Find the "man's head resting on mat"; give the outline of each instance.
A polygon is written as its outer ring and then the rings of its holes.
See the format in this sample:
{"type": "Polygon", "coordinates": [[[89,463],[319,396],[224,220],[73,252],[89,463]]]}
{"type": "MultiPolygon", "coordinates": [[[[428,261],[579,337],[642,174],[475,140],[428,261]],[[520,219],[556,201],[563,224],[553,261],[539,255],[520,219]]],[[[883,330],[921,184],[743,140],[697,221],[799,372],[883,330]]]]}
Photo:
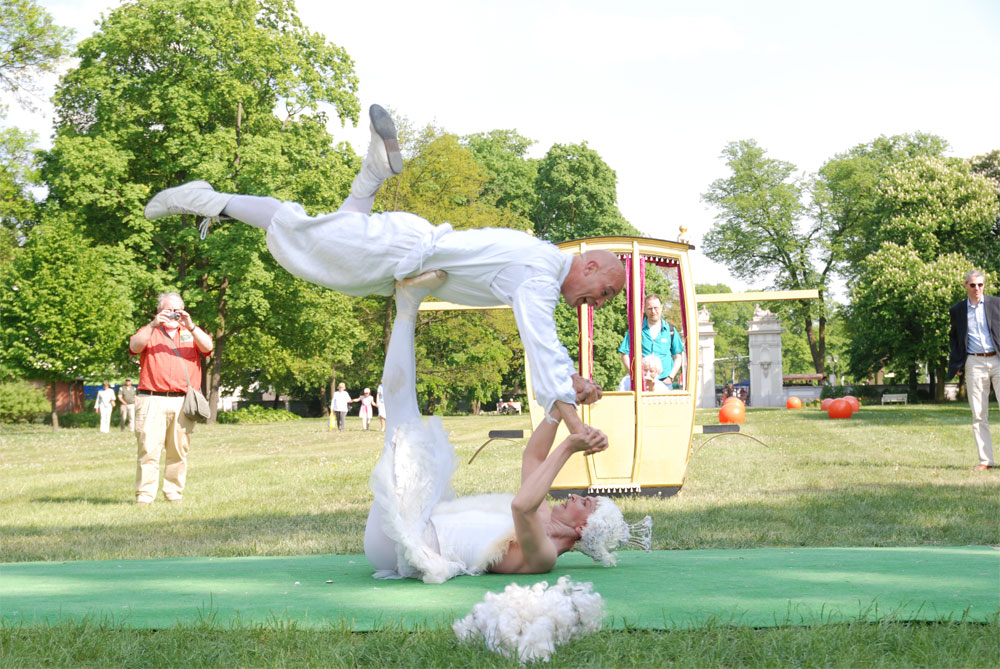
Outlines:
{"type": "Polygon", "coordinates": [[[569,525],[577,529],[579,537],[573,548],[585,554],[605,566],[614,566],[616,561],[615,549],[628,545],[650,551],[651,539],[651,519],[648,515],[638,523],[631,525],[626,522],[621,511],[611,499],[606,497],[570,495],[564,503],[553,507],[552,512],[553,519],[569,525]]]}
{"type": "Polygon", "coordinates": [[[593,250],[574,256],[570,270],[561,287],[561,292],[568,305],[575,308],[586,304],[592,306],[596,309],[615,297],[623,288],[626,278],[625,268],[614,253],[603,250],[593,250]]]}

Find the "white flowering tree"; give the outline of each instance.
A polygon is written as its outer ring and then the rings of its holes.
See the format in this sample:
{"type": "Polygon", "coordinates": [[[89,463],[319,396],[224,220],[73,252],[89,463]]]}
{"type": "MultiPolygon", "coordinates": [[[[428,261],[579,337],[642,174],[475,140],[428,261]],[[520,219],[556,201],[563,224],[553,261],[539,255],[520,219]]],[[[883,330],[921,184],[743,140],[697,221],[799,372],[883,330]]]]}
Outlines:
{"type": "Polygon", "coordinates": [[[993,229],[1000,208],[992,181],[971,171],[967,161],[923,156],[890,168],[879,188],[874,210],[881,219],[881,225],[872,229],[873,242],[881,245],[860,264],[849,313],[852,371],[860,377],[885,365],[909,372],[911,388],[915,387],[917,366],[927,362],[936,385],[936,398],[942,398],[948,343],[948,309],[965,295],[962,285],[965,272],[974,267],[989,271],[988,260],[996,257],[999,243],[993,229]]]}

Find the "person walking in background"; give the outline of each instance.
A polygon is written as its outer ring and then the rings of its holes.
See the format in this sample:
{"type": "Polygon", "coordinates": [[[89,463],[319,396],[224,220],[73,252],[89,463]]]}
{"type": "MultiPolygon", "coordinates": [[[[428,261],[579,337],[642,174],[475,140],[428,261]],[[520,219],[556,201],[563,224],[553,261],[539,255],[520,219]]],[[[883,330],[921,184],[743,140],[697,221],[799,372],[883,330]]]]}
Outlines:
{"type": "Polygon", "coordinates": [[[381,426],[381,431],[385,431],[387,413],[383,391],[383,386],[380,382],[376,391],[376,398],[375,402],[381,426]]]}
{"type": "Polygon", "coordinates": [[[950,308],[950,334],[949,379],[957,373],[964,373],[968,397],[973,419],[973,434],[977,448],[979,462],[972,470],[983,471],[996,466],[988,417],[990,389],[991,384],[998,398],[1000,398],[1000,320],[1000,298],[984,294],[985,276],[981,270],[971,270],[964,279],[968,297],[950,308]]]}
{"type": "Polygon", "coordinates": [[[374,398],[371,394],[370,388],[364,388],[362,395],[357,398],[351,400],[351,402],[360,402],[359,416],[362,421],[363,429],[367,431],[369,428],[370,422],[373,416],[373,412],[374,398]]]}
{"type": "Polygon", "coordinates": [[[110,425],[115,403],[115,393],[109,386],[109,382],[104,381],[102,389],[98,391],[95,403],[95,412],[100,413],[100,432],[107,433],[110,431],[110,425]]]}
{"type": "Polygon", "coordinates": [[[164,497],[171,502],[181,502],[185,486],[190,437],[196,423],[181,411],[188,385],[200,391],[202,377],[201,366],[203,358],[213,351],[213,340],[204,330],[194,324],[189,313],[184,310],[184,301],[177,292],[158,295],[157,314],[153,320],[139,329],[130,339],[129,353],[140,356],[140,375],[136,403],[135,430],[138,446],[136,480],[136,503],[149,504],[154,501],[158,489],[161,452],[166,449],[166,462],[162,485],[164,497]]]}
{"type": "Polygon", "coordinates": [[[134,433],[135,403],[136,389],[132,384],[131,378],[127,378],[124,385],[119,387],[118,392],[118,400],[120,408],[121,422],[121,431],[128,429],[134,433]]]}
{"type": "Polygon", "coordinates": [[[336,420],[337,429],[342,432],[345,428],[346,416],[351,400],[350,396],[346,391],[346,384],[342,382],[338,384],[338,389],[333,394],[330,409],[331,412],[329,425],[331,430],[336,420]]]}

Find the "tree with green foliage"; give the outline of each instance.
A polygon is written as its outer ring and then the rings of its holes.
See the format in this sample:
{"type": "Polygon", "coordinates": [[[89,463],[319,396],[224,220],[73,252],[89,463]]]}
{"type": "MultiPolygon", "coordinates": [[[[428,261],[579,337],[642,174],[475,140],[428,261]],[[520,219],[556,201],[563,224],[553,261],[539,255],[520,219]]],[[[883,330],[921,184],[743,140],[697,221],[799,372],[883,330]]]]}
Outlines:
{"type": "Polygon", "coordinates": [[[540,238],[555,242],[588,237],[611,235],[639,235],[638,231],[624,219],[617,207],[617,175],[598,154],[584,143],[567,145],[555,144],[539,162],[535,187],[537,202],[532,216],[535,234],[540,238]]]}
{"type": "Polygon", "coordinates": [[[538,198],[534,187],[538,172],[538,161],[527,157],[527,151],[535,142],[518,134],[516,130],[495,130],[490,132],[468,135],[462,139],[474,158],[485,171],[488,177],[480,196],[494,206],[509,209],[525,220],[525,224],[517,227],[520,229],[531,229],[530,218],[536,207],[538,198]]]}
{"type": "MultiPolygon", "coordinates": [[[[72,31],[55,25],[51,15],[32,0],[0,0],[0,91],[8,93],[21,105],[30,109],[35,108],[32,99],[38,93],[35,81],[40,74],[51,72],[68,52],[72,31]]],[[[34,152],[37,135],[14,128],[0,128],[0,262],[10,258],[37,222],[38,207],[29,190],[38,184],[38,175],[34,152]]],[[[5,118],[6,108],[0,103],[0,122],[5,118]]]]}
{"type": "Polygon", "coordinates": [[[722,153],[731,172],[729,177],[716,180],[702,197],[718,210],[716,222],[704,237],[705,255],[727,267],[735,277],[752,282],[767,276],[771,277],[773,288],[784,290],[819,289],[819,300],[801,300],[784,307],[803,327],[809,346],[813,369],[820,374],[825,372],[826,322],[828,308],[825,297],[827,283],[836,261],[832,248],[824,242],[827,231],[820,221],[804,229],[800,224],[807,211],[803,201],[807,186],[796,174],[797,168],[791,163],[768,157],[765,150],[752,139],[729,143],[722,153]],[[817,250],[819,269],[815,266],[817,250]]]}
{"type": "Polygon", "coordinates": [[[963,282],[965,273],[971,268],[969,260],[957,253],[948,253],[929,260],[922,256],[912,244],[903,246],[886,241],[877,252],[865,260],[859,279],[852,289],[848,318],[850,330],[850,370],[857,377],[864,377],[886,366],[907,374],[911,391],[916,392],[917,368],[927,362],[934,373],[936,399],[943,399],[949,335],[949,308],[964,296],[963,282]]]}
{"type": "MultiPolygon", "coordinates": [[[[995,150],[986,154],[972,158],[970,162],[972,173],[987,178],[992,185],[996,197],[1000,202],[1000,150],[995,150]]],[[[991,240],[987,247],[987,254],[982,263],[982,267],[1000,267],[1000,213],[998,213],[994,221],[990,236],[991,240]]]]}
{"type": "Polygon", "coordinates": [[[948,308],[962,297],[963,273],[997,256],[997,239],[992,232],[1000,209],[993,181],[972,171],[968,161],[921,156],[893,165],[883,176],[872,209],[882,222],[872,230],[872,242],[881,244],[862,263],[850,311],[852,372],[862,376],[890,364],[909,373],[911,389],[915,390],[917,367],[927,362],[937,383],[937,398],[943,397],[943,380],[948,332],[948,308]],[[886,284],[900,282],[901,288],[889,290],[886,284]]]}
{"type": "Polygon", "coordinates": [[[948,148],[947,141],[937,136],[924,133],[914,133],[880,137],[870,142],[858,145],[843,153],[837,154],[820,168],[812,184],[811,216],[825,231],[821,241],[827,254],[836,265],[836,271],[850,279],[857,276],[863,260],[877,250],[882,240],[878,232],[883,222],[883,212],[879,211],[879,187],[888,172],[899,164],[918,157],[941,157],[948,148]]]}
{"type": "MultiPolygon", "coordinates": [[[[304,322],[287,322],[280,332],[270,328],[271,315],[280,311],[305,316],[316,300],[270,257],[260,231],[241,224],[216,225],[206,240],[198,240],[198,222],[188,215],[151,222],[143,217],[144,203],[159,189],[202,178],[222,191],[265,194],[302,203],[309,212],[333,211],[347,191],[359,161],[348,145],[334,145],[325,127],[329,105],[343,122],[356,123],[359,112],[353,63],[345,51],[305,28],[290,2],[276,0],[137,0],[115,9],[104,18],[98,31],[78,46],[79,65],[64,76],[56,94],[57,132],[53,148],[44,155],[43,177],[49,188],[49,206],[60,208],[95,243],[123,248],[131,253],[136,269],[137,310],[133,322],[147,320],[157,293],[168,287],[181,293],[195,320],[214,337],[215,346],[204,387],[215,407],[231,337],[271,337],[272,364],[311,358],[321,346],[312,337],[315,331],[304,322]]],[[[347,317],[338,302],[328,300],[323,317],[335,322],[347,317]]],[[[335,339],[322,345],[338,347],[328,368],[354,344],[335,339]]],[[[291,370],[271,368],[269,378],[296,376],[291,370]]]]}
{"type": "MultiPolygon", "coordinates": [[[[128,255],[117,248],[92,245],[69,224],[48,222],[32,231],[23,249],[11,261],[0,263],[0,303],[4,304],[0,335],[0,370],[5,378],[16,377],[50,382],[118,377],[127,364],[127,341],[133,330],[130,316],[133,310],[128,283],[115,276],[113,270],[128,262],[128,255]]],[[[56,395],[52,392],[52,420],[55,430],[59,427],[56,411],[56,395]]]]}
{"type": "Polygon", "coordinates": [[[908,241],[922,258],[929,260],[950,253],[961,253],[974,264],[983,265],[996,251],[997,240],[992,233],[994,224],[1000,211],[993,182],[983,176],[971,172],[969,163],[963,160],[932,157],[918,157],[899,164],[887,171],[879,187],[875,210],[881,224],[873,230],[869,242],[879,248],[883,243],[908,241]]]}
{"type": "Polygon", "coordinates": [[[31,193],[31,188],[38,184],[38,173],[34,152],[35,135],[15,128],[1,128],[0,133],[0,262],[10,259],[18,248],[24,243],[31,229],[37,224],[39,208],[31,193]]]}
{"type": "Polygon", "coordinates": [[[55,24],[52,16],[34,0],[0,0],[0,91],[11,93],[19,103],[32,108],[32,104],[27,98],[38,94],[35,81],[40,74],[54,71],[59,62],[68,52],[73,31],[55,24]]]}

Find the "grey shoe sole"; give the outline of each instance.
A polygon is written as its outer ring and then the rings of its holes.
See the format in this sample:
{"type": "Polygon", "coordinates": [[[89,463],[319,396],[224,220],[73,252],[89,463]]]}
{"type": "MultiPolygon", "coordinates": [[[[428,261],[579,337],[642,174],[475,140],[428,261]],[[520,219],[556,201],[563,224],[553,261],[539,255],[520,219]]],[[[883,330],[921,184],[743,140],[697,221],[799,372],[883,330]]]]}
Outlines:
{"type": "Polygon", "coordinates": [[[390,168],[395,175],[403,171],[403,161],[398,141],[397,129],[387,111],[379,105],[373,103],[369,110],[371,124],[377,134],[382,138],[386,151],[390,168]]]}

